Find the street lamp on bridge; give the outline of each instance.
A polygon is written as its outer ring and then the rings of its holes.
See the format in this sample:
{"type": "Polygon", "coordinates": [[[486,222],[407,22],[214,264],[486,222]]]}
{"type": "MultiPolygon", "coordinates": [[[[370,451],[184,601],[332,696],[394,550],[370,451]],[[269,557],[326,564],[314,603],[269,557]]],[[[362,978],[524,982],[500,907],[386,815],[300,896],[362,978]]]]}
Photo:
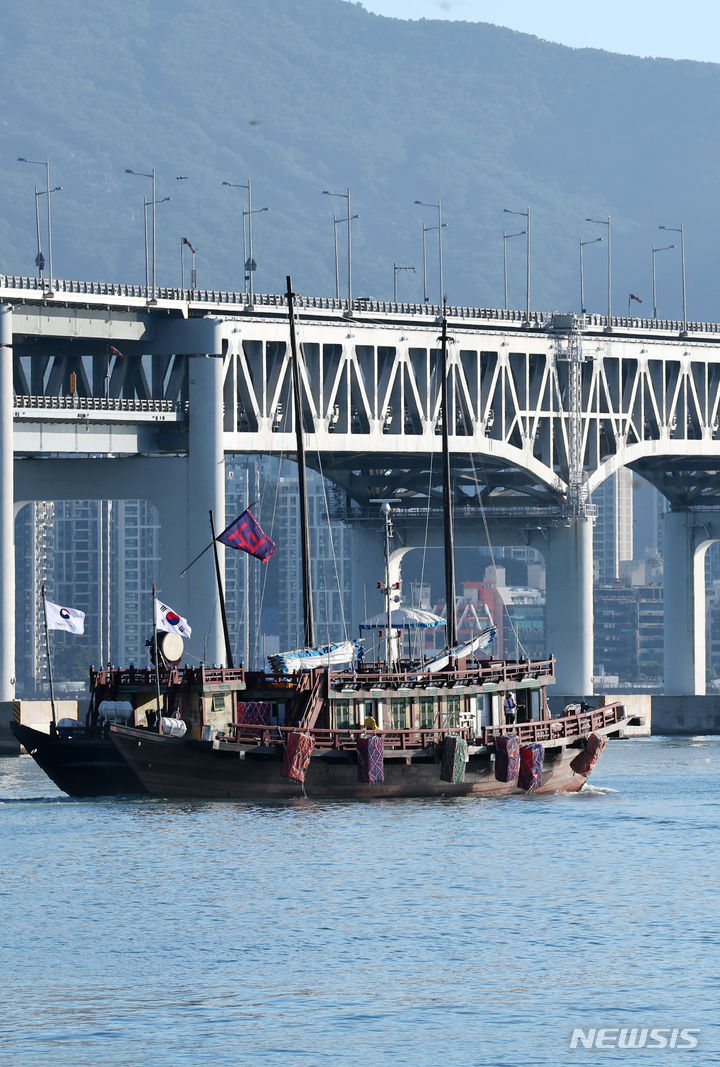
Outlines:
{"type": "Polygon", "coordinates": [[[396,304],[397,302],[397,279],[398,273],[406,271],[415,273],[415,266],[410,266],[398,265],[394,263],[393,266],[393,299],[396,304]]]}
{"type": "Polygon", "coordinates": [[[659,229],[668,232],[676,232],[680,234],[681,260],[682,290],[683,322],[683,333],[687,332],[686,283],[685,262],[684,229],[684,224],[681,223],[680,227],[668,227],[660,224],[659,229]]]}
{"type": "Polygon", "coordinates": [[[653,319],[657,319],[656,279],[656,253],[675,248],[674,243],[667,246],[658,247],[652,246],[652,288],[653,310],[653,319]]]}
{"type": "MultiPolygon", "coordinates": [[[[155,205],[167,202],[172,201],[172,197],[168,196],[152,202],[143,197],[144,207],[144,240],[145,262],[145,283],[146,289],[149,288],[149,261],[148,238],[148,226],[147,209],[153,202],[153,225],[154,227],[155,205]]],[[[153,259],[153,299],[154,297],[155,287],[154,276],[155,262],[153,259]]],[[[153,256],[154,252],[155,241],[153,235],[153,256]]]]}
{"type": "Polygon", "coordinates": [[[526,311],[526,321],[530,323],[531,283],[531,209],[529,205],[526,211],[520,211],[508,209],[503,209],[505,213],[522,216],[526,218],[526,311]]]}
{"type": "Polygon", "coordinates": [[[45,161],[39,161],[28,159],[24,157],[18,157],[17,161],[32,165],[44,166],[46,171],[47,218],[48,240],[48,273],[49,291],[52,295],[53,289],[53,271],[52,246],[51,194],[53,191],[50,184],[50,170],[49,157],[46,156],[45,161]]]}
{"type": "MultiPolygon", "coordinates": [[[[35,260],[35,264],[38,269],[38,277],[41,281],[45,263],[45,259],[42,250],[39,207],[39,197],[47,194],[47,190],[39,190],[35,186],[35,210],[36,230],[37,252],[35,260]]],[[[62,186],[57,186],[50,189],[50,194],[62,190],[62,186]]]]}
{"type": "MultiPolygon", "coordinates": [[[[351,194],[349,186],[345,193],[338,193],[327,190],[323,190],[323,195],[344,198],[347,202],[347,248],[348,270],[348,306],[347,311],[348,315],[352,315],[352,220],[358,216],[352,214],[351,207],[351,194]]],[[[337,245],[336,247],[336,262],[337,260],[337,245]]]]}
{"type": "MultiPolygon", "coordinates": [[[[423,269],[423,297],[424,303],[428,303],[427,278],[427,261],[426,238],[426,233],[438,229],[438,226],[427,226],[424,222],[422,225],[422,247],[423,269]]],[[[447,224],[442,222],[442,227],[446,228],[447,224]]]]}
{"type": "MultiPolygon", "coordinates": [[[[125,173],[150,179],[152,183],[152,189],[151,200],[147,202],[144,197],[145,206],[144,213],[148,204],[152,204],[152,286],[151,299],[155,301],[156,285],[156,264],[157,262],[156,251],[156,172],[154,166],[150,172],[137,172],[129,168],[125,168],[125,173]]],[[[147,226],[145,222],[146,262],[147,265],[147,226]]],[[[147,275],[148,271],[146,265],[146,289],[147,287],[147,275]]]]}
{"type": "Polygon", "coordinates": [[[605,220],[590,218],[586,218],[585,221],[595,224],[607,226],[608,257],[607,261],[608,267],[608,311],[607,315],[608,319],[607,328],[612,329],[612,254],[611,231],[611,217],[609,214],[605,220]]]}
{"type": "Polygon", "coordinates": [[[504,308],[508,311],[508,275],[507,252],[507,241],[515,237],[526,235],[526,229],[515,233],[508,233],[503,230],[503,265],[504,287],[504,308]]]}
{"type": "MultiPolygon", "coordinates": [[[[445,297],[444,288],[443,255],[443,249],[442,230],[447,225],[442,222],[442,210],[440,198],[437,203],[427,203],[419,200],[415,200],[415,205],[433,208],[437,210],[438,214],[438,223],[437,227],[431,227],[423,228],[423,243],[425,240],[425,234],[428,230],[437,228],[438,232],[439,276],[439,285],[440,289],[439,298],[439,305],[442,309],[445,297]]],[[[424,268],[426,274],[425,251],[425,244],[423,244],[424,256],[424,268]]],[[[425,290],[424,298],[427,302],[427,293],[425,290]]]]}
{"type": "MultiPolygon", "coordinates": [[[[334,240],[334,251],[335,279],[336,299],[340,300],[339,285],[339,263],[338,252],[337,225],[349,221],[345,218],[338,218],[333,212],[334,240]]],[[[360,214],[356,213],[352,215],[352,219],[358,219],[360,214]]]]}
{"type": "Polygon", "coordinates": [[[196,290],[197,286],[196,255],[196,249],[187,237],[181,237],[181,289],[184,290],[184,249],[187,245],[191,253],[191,282],[190,287],[192,291],[196,290]]]}
{"type": "Polygon", "coordinates": [[[584,267],[583,248],[587,245],[601,242],[603,237],[598,237],[594,239],[583,241],[581,237],[579,240],[579,254],[580,276],[580,292],[581,314],[586,314],[584,294],[584,267]]]}
{"type": "Polygon", "coordinates": [[[248,193],[248,208],[242,211],[242,227],[244,274],[244,281],[249,297],[249,307],[252,308],[254,296],[254,287],[253,274],[256,268],[256,264],[253,257],[253,227],[252,218],[253,214],[270,211],[268,207],[252,210],[252,184],[249,177],[246,183],[234,183],[224,180],[221,185],[229,187],[245,189],[248,193]],[[245,235],[245,218],[248,218],[248,237],[247,258],[246,258],[245,235]]]}

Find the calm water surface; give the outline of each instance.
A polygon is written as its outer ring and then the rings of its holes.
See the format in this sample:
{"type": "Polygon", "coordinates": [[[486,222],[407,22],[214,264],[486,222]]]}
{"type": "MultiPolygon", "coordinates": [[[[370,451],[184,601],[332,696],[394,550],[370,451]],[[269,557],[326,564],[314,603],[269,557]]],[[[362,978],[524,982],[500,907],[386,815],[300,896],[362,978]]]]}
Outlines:
{"type": "Polygon", "coordinates": [[[718,992],[718,831],[720,824],[720,738],[618,742],[608,745],[588,793],[563,797],[474,800],[256,804],[127,800],[71,801],[56,789],[29,758],[0,760],[0,892],[2,987],[0,1062],[17,1067],[188,1065],[534,1065],[628,1063],[671,1065],[720,1063],[718,992]],[[701,1029],[700,1046],[690,1052],[569,1050],[573,1027],[684,1027],[701,1029]]]}

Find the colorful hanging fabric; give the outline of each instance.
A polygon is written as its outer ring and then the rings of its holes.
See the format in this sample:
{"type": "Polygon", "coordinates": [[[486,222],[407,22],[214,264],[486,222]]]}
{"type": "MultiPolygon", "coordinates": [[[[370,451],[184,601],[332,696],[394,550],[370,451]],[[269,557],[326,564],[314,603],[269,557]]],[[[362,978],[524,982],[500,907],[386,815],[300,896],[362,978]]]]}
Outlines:
{"type": "Polygon", "coordinates": [[[518,788],[526,791],[538,789],[542,783],[542,771],[544,751],[542,745],[538,744],[520,746],[520,768],[518,778],[518,788]]]}
{"type": "Polygon", "coordinates": [[[271,721],[271,703],[267,701],[238,701],[237,706],[237,722],[249,725],[270,725],[271,721]]]}
{"type": "Polygon", "coordinates": [[[298,732],[288,734],[283,761],[282,772],[283,776],[303,783],[315,743],[314,737],[309,734],[298,732]]]}
{"type": "Polygon", "coordinates": [[[383,737],[379,734],[371,734],[365,737],[358,738],[357,745],[358,767],[358,781],[368,784],[384,782],[384,776],[383,737]]]}
{"type": "Polygon", "coordinates": [[[450,735],[445,737],[443,745],[441,772],[441,780],[457,784],[462,783],[465,773],[465,769],[468,756],[468,745],[466,740],[460,737],[450,735]]]}
{"type": "Polygon", "coordinates": [[[520,749],[519,740],[515,734],[498,736],[495,740],[495,777],[498,782],[512,782],[518,777],[520,763],[520,749]]]}
{"type": "Polygon", "coordinates": [[[572,761],[570,766],[573,771],[586,777],[591,773],[594,768],[607,741],[607,737],[592,732],[588,737],[584,748],[572,761]]]}

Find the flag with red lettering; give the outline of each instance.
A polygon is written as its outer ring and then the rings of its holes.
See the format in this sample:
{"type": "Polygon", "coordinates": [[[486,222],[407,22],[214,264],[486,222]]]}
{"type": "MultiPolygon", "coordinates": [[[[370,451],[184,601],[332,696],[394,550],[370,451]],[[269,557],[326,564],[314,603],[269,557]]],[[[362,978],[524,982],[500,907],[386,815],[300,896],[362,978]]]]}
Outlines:
{"type": "Polygon", "coordinates": [[[244,551],[264,562],[268,561],[276,551],[276,545],[264,532],[250,510],[248,508],[236,518],[216,539],[228,547],[244,551]]]}

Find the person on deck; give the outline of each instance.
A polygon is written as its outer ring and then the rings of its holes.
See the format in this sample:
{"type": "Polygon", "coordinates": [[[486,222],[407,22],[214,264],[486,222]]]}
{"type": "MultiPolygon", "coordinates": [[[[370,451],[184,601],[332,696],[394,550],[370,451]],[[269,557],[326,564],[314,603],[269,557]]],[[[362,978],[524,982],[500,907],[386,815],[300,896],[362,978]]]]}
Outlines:
{"type": "Polygon", "coordinates": [[[508,692],[505,698],[504,703],[505,718],[506,724],[511,725],[515,724],[515,712],[516,706],[513,694],[508,692]]]}

